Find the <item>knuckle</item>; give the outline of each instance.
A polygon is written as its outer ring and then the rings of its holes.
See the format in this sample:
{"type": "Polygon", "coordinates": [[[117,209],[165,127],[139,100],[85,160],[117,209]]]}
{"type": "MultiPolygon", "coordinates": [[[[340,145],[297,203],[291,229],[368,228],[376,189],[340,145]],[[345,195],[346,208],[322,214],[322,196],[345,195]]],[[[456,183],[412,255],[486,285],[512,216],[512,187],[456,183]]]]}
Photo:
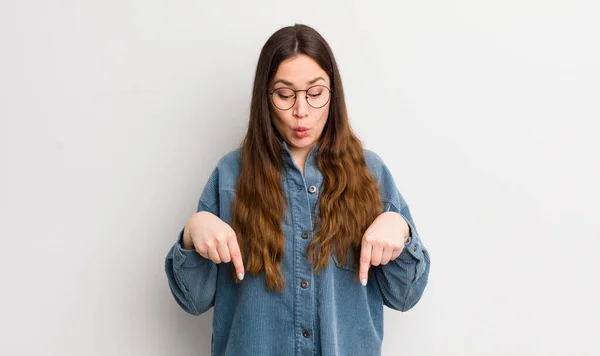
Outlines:
{"type": "Polygon", "coordinates": [[[231,250],[239,250],[239,246],[237,240],[238,239],[230,239],[228,243],[230,247],[231,250]]]}
{"type": "Polygon", "coordinates": [[[201,252],[208,254],[211,249],[209,245],[205,244],[200,244],[202,245],[198,245],[198,251],[201,252]]]}
{"type": "Polygon", "coordinates": [[[227,242],[228,241],[223,240],[219,240],[217,246],[216,246],[219,251],[223,251],[227,249],[228,249],[227,242]]]}
{"type": "Polygon", "coordinates": [[[369,243],[374,246],[378,246],[381,245],[382,240],[380,236],[375,234],[370,234],[366,236],[365,240],[369,243]]]}
{"type": "Polygon", "coordinates": [[[207,251],[202,251],[202,250],[198,248],[197,247],[196,252],[203,257],[207,258],[208,256],[206,252],[207,251]]]}
{"type": "Polygon", "coordinates": [[[363,256],[361,256],[360,259],[360,263],[370,263],[371,261],[372,260],[367,257],[363,256]]]}
{"type": "Polygon", "coordinates": [[[231,254],[231,258],[235,260],[236,259],[240,258],[241,256],[241,252],[240,254],[239,250],[235,250],[230,253],[231,254]]]}

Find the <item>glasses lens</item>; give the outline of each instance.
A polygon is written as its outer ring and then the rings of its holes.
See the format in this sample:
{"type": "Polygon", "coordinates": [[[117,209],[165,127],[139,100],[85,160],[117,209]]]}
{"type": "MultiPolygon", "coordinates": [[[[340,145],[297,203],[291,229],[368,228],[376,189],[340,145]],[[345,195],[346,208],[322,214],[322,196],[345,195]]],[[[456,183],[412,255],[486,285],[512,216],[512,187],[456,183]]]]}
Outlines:
{"type": "Polygon", "coordinates": [[[295,99],[295,94],[293,90],[285,88],[281,88],[274,91],[272,97],[273,103],[276,107],[282,110],[286,110],[290,108],[294,105],[295,99]]]}
{"type": "Polygon", "coordinates": [[[312,107],[317,108],[324,107],[322,106],[326,105],[330,98],[330,91],[324,86],[314,86],[309,89],[307,93],[308,97],[308,102],[312,107]]]}

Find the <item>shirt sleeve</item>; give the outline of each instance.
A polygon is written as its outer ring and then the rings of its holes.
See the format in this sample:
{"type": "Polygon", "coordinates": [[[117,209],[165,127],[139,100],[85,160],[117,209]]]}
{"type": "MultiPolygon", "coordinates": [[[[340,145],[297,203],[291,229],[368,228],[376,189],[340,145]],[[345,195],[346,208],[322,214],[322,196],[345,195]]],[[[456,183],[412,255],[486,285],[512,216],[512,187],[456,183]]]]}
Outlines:
{"type": "Polygon", "coordinates": [[[421,298],[428,281],[430,266],[430,256],[420,237],[411,214],[409,207],[395,184],[393,177],[387,166],[382,162],[378,180],[384,212],[392,211],[401,215],[407,221],[410,231],[409,239],[399,256],[385,265],[381,265],[373,268],[373,272],[385,305],[395,310],[406,311],[412,308],[421,298]]]}
{"type": "MultiPolygon", "coordinates": [[[[165,271],[167,276],[169,287],[175,299],[182,309],[191,314],[196,315],[202,314],[214,306],[218,265],[209,259],[203,257],[194,250],[183,249],[182,245],[184,228],[182,228],[175,243],[170,249],[165,260],[165,271]]],[[[214,169],[204,188],[198,203],[197,212],[207,211],[219,217],[218,168],[214,169]]]]}

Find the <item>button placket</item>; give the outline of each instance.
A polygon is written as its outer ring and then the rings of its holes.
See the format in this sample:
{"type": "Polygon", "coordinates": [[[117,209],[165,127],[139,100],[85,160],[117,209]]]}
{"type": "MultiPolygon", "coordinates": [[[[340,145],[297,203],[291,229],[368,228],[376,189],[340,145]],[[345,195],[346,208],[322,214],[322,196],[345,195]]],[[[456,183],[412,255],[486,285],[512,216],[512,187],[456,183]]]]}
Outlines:
{"type": "Polygon", "coordinates": [[[316,307],[315,290],[311,285],[313,278],[311,267],[305,256],[307,244],[313,235],[313,225],[311,208],[318,192],[318,176],[311,172],[311,168],[307,167],[305,177],[296,170],[286,170],[288,182],[295,184],[289,188],[293,192],[289,201],[295,239],[293,244],[295,249],[294,257],[294,275],[296,283],[294,301],[296,305],[294,323],[300,339],[298,344],[299,350],[302,354],[307,353],[314,348],[311,326],[315,324],[316,307]]]}

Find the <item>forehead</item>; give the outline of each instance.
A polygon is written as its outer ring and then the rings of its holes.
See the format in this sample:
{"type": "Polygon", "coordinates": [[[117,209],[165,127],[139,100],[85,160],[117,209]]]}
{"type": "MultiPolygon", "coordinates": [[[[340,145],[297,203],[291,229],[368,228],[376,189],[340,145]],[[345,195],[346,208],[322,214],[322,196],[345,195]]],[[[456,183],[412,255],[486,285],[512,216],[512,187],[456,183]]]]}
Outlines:
{"type": "Polygon", "coordinates": [[[302,86],[307,84],[319,76],[325,79],[318,82],[323,83],[329,83],[329,78],[325,71],[324,71],[314,59],[306,55],[301,54],[291,58],[289,58],[280,63],[272,81],[274,82],[280,79],[291,83],[295,86],[302,86]]]}

